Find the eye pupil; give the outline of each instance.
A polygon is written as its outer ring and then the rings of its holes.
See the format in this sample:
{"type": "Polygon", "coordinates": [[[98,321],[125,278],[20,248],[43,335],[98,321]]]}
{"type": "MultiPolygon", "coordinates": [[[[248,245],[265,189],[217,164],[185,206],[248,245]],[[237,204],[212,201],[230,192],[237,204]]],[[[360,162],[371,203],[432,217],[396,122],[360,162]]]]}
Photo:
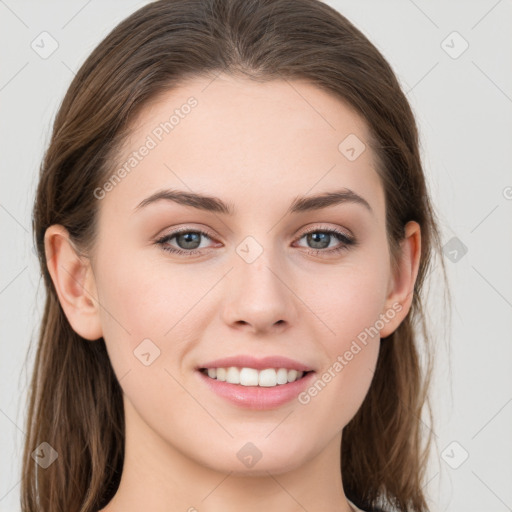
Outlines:
{"type": "Polygon", "coordinates": [[[314,248],[325,248],[329,246],[330,238],[331,235],[327,233],[319,232],[315,232],[307,235],[308,239],[308,243],[309,242],[313,243],[314,248]],[[325,241],[327,241],[326,245],[325,241]],[[316,244],[321,244],[319,245],[316,244]]]}
{"type": "Polygon", "coordinates": [[[187,232],[177,236],[176,240],[179,246],[184,249],[193,249],[197,248],[200,244],[200,238],[201,234],[193,232],[187,232]],[[184,244],[181,243],[184,242],[184,244]]]}

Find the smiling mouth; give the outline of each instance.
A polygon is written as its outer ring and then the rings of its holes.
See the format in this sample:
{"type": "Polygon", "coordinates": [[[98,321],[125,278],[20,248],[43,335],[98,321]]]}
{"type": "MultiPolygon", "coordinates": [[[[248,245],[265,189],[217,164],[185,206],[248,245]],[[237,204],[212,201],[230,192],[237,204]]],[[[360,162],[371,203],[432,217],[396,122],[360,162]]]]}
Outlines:
{"type": "Polygon", "coordinates": [[[214,380],[250,387],[276,387],[295,382],[303,378],[313,371],[308,371],[304,372],[293,369],[281,368],[270,368],[259,370],[247,367],[228,367],[224,368],[200,368],[199,371],[214,380]]]}

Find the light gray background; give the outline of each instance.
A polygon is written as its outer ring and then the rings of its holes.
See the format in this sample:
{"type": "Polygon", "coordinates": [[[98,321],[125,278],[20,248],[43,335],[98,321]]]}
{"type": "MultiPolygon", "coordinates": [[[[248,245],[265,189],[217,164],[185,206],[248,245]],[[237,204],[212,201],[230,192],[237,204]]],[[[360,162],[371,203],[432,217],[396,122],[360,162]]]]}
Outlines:
{"type": "MultiPolygon", "coordinates": [[[[431,312],[440,346],[433,390],[435,423],[424,427],[433,429],[436,449],[429,467],[427,489],[433,511],[503,512],[512,510],[512,339],[512,174],[511,170],[512,116],[512,4],[511,0],[451,1],[404,0],[384,1],[339,0],[326,2],[344,14],[372,40],[392,65],[409,97],[420,127],[424,163],[431,191],[440,216],[453,297],[453,320],[451,332],[444,333],[438,301],[431,300],[431,312]],[[454,244],[459,240],[468,248],[464,255],[454,244]],[[467,41],[468,49],[458,55],[467,41]]],[[[0,52],[1,164],[0,211],[2,250],[0,254],[0,323],[2,346],[0,361],[1,388],[0,399],[0,512],[19,511],[20,454],[24,437],[25,397],[29,375],[23,363],[30,340],[35,341],[43,304],[36,257],[32,251],[31,211],[39,163],[49,139],[50,129],[57,108],[73,76],[89,53],[116,24],[147,2],[82,0],[41,2],[17,0],[0,0],[0,52]],[[59,43],[56,51],[45,60],[33,50],[30,43],[40,41],[45,30],[59,43]]]]}

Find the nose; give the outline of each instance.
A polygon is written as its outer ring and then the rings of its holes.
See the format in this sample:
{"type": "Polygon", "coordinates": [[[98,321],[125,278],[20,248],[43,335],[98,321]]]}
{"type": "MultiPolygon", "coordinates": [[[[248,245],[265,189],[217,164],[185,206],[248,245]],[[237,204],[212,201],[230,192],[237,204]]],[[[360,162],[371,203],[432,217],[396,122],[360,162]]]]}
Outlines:
{"type": "Polygon", "coordinates": [[[283,266],[276,263],[265,251],[251,264],[241,259],[237,261],[233,270],[227,277],[228,283],[222,314],[224,322],[232,328],[243,329],[254,334],[272,333],[277,331],[281,332],[295,323],[298,317],[298,309],[297,299],[294,294],[290,274],[283,271],[283,266]]]}

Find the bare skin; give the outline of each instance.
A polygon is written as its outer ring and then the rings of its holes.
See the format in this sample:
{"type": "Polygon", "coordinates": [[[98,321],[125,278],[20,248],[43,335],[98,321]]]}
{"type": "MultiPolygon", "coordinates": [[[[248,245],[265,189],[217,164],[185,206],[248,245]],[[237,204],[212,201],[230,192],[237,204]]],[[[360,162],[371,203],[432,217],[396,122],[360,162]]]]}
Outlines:
{"type": "MultiPolygon", "coordinates": [[[[124,394],[126,429],[125,461],[119,491],[101,512],[176,511],[225,512],[296,511],[351,512],[341,480],[340,447],[343,429],[359,409],[369,388],[382,342],[397,328],[410,309],[420,256],[420,228],[416,222],[408,222],[398,272],[392,272],[385,227],[385,199],[370,145],[352,162],[337,147],[351,133],[364,143],[369,139],[364,121],[342,101],[304,82],[273,81],[263,84],[222,75],[214,80],[197,79],[166,93],[140,113],[133,132],[112,169],[117,169],[152,136],[157,143],[128,174],[99,200],[99,238],[90,258],[78,257],[63,226],[50,226],[45,237],[49,269],[66,315],[75,332],[91,342],[103,337],[124,394]],[[311,366],[319,379],[331,367],[331,380],[306,404],[296,399],[270,410],[243,409],[209,390],[195,368],[206,361],[239,354],[285,356],[311,366]],[[216,196],[234,208],[234,215],[202,210],[162,199],[136,210],[140,202],[162,188],[216,196]],[[343,189],[349,189],[366,200],[372,210],[357,202],[346,202],[313,211],[286,213],[295,198],[343,189]],[[155,241],[179,228],[209,233],[199,236],[195,255],[171,254],[155,241]],[[198,104],[158,141],[153,131],[192,95],[198,104]],[[145,366],[133,353],[145,338],[161,351],[151,364],[145,366]],[[251,468],[243,464],[236,454],[250,441],[262,455],[251,468]],[[334,228],[358,241],[335,254],[332,250],[345,244],[333,235],[321,234],[334,228]],[[379,331],[354,353],[353,343],[365,329],[377,325],[379,331]],[[249,264],[237,250],[239,246],[262,252],[249,264]],[[332,376],[334,363],[351,349],[354,355],[332,376]],[[241,245],[249,235],[258,244],[241,245]],[[305,235],[317,232],[317,239],[305,235]]],[[[179,236],[166,241],[164,246],[191,252],[179,236]]]]}

